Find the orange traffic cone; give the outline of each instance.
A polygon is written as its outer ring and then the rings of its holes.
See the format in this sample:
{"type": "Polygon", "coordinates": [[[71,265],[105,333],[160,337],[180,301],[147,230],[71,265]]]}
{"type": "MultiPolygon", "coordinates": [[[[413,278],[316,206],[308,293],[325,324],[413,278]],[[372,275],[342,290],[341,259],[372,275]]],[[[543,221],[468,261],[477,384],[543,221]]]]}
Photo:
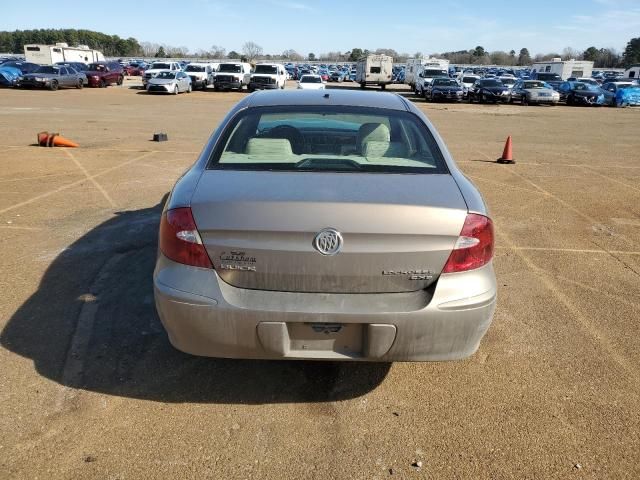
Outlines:
{"type": "Polygon", "coordinates": [[[505,145],[502,156],[501,158],[497,159],[497,162],[503,164],[516,164],[515,160],[513,159],[512,150],[512,137],[508,135],[505,145]]]}
{"type": "Polygon", "coordinates": [[[51,133],[44,131],[46,132],[39,132],[37,135],[38,145],[45,147],[79,147],[79,145],[72,141],[61,136],[57,133],[51,133]]]}

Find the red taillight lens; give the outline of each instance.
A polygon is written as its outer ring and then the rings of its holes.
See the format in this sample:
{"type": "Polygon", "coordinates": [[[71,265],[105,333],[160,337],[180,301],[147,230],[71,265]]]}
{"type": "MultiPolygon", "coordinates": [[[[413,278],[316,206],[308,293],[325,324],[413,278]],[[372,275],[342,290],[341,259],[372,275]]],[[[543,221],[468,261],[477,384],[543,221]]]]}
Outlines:
{"type": "Polygon", "coordinates": [[[453,250],[451,253],[442,273],[452,273],[466,271],[478,268],[486,264],[492,259],[494,246],[494,242],[493,225],[491,220],[484,216],[476,214],[468,214],[459,237],[453,250]]]}
{"type": "Polygon", "coordinates": [[[160,249],[166,257],[176,262],[192,266],[208,268],[213,268],[211,262],[203,245],[194,220],[190,208],[178,208],[166,211],[162,216],[160,227],[159,244],[160,249]]]}

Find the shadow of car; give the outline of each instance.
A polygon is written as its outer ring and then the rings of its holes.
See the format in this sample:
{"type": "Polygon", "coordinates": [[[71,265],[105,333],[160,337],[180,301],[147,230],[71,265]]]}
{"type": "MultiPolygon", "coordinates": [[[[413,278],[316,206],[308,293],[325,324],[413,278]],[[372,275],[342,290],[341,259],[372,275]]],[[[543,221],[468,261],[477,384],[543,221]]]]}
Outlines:
{"type": "Polygon", "coordinates": [[[157,253],[157,235],[163,200],[154,207],[123,212],[92,229],[59,254],[46,271],[37,290],[11,317],[0,336],[0,344],[5,348],[32,361],[37,372],[47,378],[68,387],[113,395],[166,402],[231,403],[259,404],[272,402],[285,403],[334,401],[358,397],[376,388],[386,378],[390,363],[347,363],[325,362],[234,360],[189,356],[171,347],[157,315],[153,299],[152,275],[157,253]],[[72,351],[80,331],[91,326],[83,352],[72,351]]]}

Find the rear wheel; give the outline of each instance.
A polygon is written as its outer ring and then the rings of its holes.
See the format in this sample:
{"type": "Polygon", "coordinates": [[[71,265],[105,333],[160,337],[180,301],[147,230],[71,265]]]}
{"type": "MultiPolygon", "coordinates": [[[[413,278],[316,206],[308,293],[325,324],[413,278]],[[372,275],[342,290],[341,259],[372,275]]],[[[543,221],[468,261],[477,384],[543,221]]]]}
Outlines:
{"type": "Polygon", "coordinates": [[[365,89],[365,85],[366,87],[365,83],[360,83],[360,87],[361,89],[365,89]]]}
{"type": "Polygon", "coordinates": [[[76,87],[78,89],[82,89],[84,85],[83,86],[83,81],[82,79],[78,79],[76,87]]]}
{"type": "Polygon", "coordinates": [[[179,86],[175,85],[173,92],[174,95],[178,95],[179,92],[178,87],[179,86]]]}
{"type": "Polygon", "coordinates": [[[241,81],[240,84],[238,88],[238,92],[242,92],[243,88],[243,84],[241,81]]]}
{"type": "Polygon", "coordinates": [[[50,84],[50,90],[55,91],[58,89],[58,81],[56,80],[52,80],[50,84]]]}
{"type": "Polygon", "coordinates": [[[107,85],[105,80],[103,79],[101,79],[99,85],[100,88],[106,88],[107,85]]]}
{"type": "Polygon", "coordinates": [[[193,85],[189,84],[187,89],[186,92],[187,93],[191,93],[192,91],[192,86],[193,85]]]}
{"type": "Polygon", "coordinates": [[[521,96],[521,103],[523,106],[527,106],[529,104],[526,93],[521,96]]]}
{"type": "Polygon", "coordinates": [[[119,76],[117,81],[117,85],[122,85],[124,80],[124,76],[119,76]]]}
{"type": "Polygon", "coordinates": [[[382,90],[385,90],[386,88],[386,84],[382,84],[381,87],[382,90]]]}

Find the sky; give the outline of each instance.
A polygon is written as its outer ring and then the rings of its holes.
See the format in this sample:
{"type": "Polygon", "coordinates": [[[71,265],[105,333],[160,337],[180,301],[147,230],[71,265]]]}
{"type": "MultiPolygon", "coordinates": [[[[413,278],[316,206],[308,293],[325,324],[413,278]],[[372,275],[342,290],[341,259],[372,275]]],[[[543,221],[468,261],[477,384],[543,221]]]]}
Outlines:
{"type": "Polygon", "coordinates": [[[31,0],[27,2],[6,2],[1,7],[0,30],[44,28],[82,28],[176,47],[185,46],[192,52],[217,45],[240,52],[245,42],[252,41],[261,46],[265,53],[279,54],[290,48],[305,56],[311,52],[318,54],[333,51],[348,51],[355,47],[364,49],[391,48],[401,53],[430,53],[473,49],[477,44],[489,51],[528,48],[531,53],[561,53],[566,46],[581,51],[591,46],[622,51],[631,38],[640,36],[640,0],[543,0],[527,1],[469,0],[445,1],[371,0],[364,2],[337,0],[220,0],[134,1],[80,2],[31,0]]]}

